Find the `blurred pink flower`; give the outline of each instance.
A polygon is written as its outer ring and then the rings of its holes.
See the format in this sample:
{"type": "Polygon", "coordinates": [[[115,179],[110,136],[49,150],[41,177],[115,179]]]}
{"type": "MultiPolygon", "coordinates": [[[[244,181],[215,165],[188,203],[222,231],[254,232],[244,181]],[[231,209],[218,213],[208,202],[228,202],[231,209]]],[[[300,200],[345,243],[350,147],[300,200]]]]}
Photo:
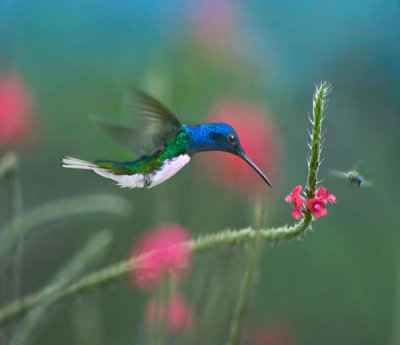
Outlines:
{"type": "Polygon", "coordinates": [[[194,30],[195,37],[203,47],[209,48],[213,54],[217,50],[221,50],[233,42],[235,27],[234,8],[231,1],[227,0],[199,0],[193,9],[194,16],[191,19],[194,30]]]}
{"type": "Polygon", "coordinates": [[[327,214],[327,209],[325,208],[325,204],[323,200],[316,198],[312,198],[307,201],[307,207],[311,212],[314,217],[318,218],[327,214]]]}
{"type": "Polygon", "coordinates": [[[147,324],[149,328],[153,327],[155,322],[156,312],[157,310],[157,324],[161,325],[165,319],[168,329],[173,333],[178,333],[183,332],[189,330],[193,326],[194,320],[194,312],[193,308],[185,299],[183,295],[177,294],[170,298],[168,302],[167,311],[165,311],[165,305],[164,301],[160,301],[157,307],[157,300],[153,297],[149,302],[147,307],[146,318],[147,324]]]}
{"type": "Polygon", "coordinates": [[[318,191],[316,193],[316,198],[317,198],[323,201],[325,204],[329,202],[328,201],[331,203],[335,203],[336,202],[336,198],[333,194],[329,194],[327,189],[323,187],[320,187],[318,191]]]}
{"type": "Polygon", "coordinates": [[[7,146],[15,144],[19,144],[27,141],[32,133],[33,128],[32,123],[32,101],[27,89],[24,84],[23,81],[13,74],[11,74],[0,78],[0,146],[7,146]]]}
{"type": "Polygon", "coordinates": [[[132,255],[133,259],[143,255],[144,257],[138,261],[138,266],[133,272],[133,281],[136,286],[144,290],[153,288],[163,277],[167,273],[172,274],[177,277],[179,277],[188,270],[191,262],[191,253],[189,247],[183,244],[191,239],[188,230],[177,224],[170,224],[158,227],[145,233],[134,249],[132,255]]]}
{"type": "Polygon", "coordinates": [[[302,185],[297,185],[290,194],[285,197],[285,201],[290,204],[294,199],[294,208],[292,212],[292,216],[296,219],[300,219],[302,211],[304,213],[303,204],[305,202],[305,198],[303,198],[300,194],[302,190],[302,185]]]}
{"type": "MultiPolygon", "coordinates": [[[[208,118],[208,122],[224,122],[232,126],[238,134],[240,142],[245,151],[258,167],[266,174],[273,184],[277,174],[277,165],[279,156],[278,152],[279,144],[279,137],[273,120],[264,109],[258,106],[241,102],[237,100],[223,100],[213,108],[208,118]]],[[[238,157],[231,154],[216,152],[212,152],[203,157],[203,165],[216,180],[223,185],[250,196],[256,193],[265,193],[266,187],[265,183],[247,163],[238,157]]]]}

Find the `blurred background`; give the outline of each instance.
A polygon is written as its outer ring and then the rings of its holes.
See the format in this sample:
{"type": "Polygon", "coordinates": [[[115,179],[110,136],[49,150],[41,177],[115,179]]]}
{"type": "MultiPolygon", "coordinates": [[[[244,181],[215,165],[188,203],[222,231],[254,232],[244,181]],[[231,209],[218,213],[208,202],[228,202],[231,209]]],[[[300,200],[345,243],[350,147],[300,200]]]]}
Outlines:
{"type": "MultiPolygon", "coordinates": [[[[261,195],[267,202],[267,226],[278,226],[295,221],[284,198],[295,186],[306,182],[307,130],[315,83],[325,79],[333,85],[324,124],[327,129],[319,178],[338,201],[302,240],[264,248],[246,319],[245,343],[261,345],[318,344],[397,344],[400,325],[400,278],[400,225],[398,214],[400,151],[400,5],[398,1],[238,1],[221,0],[53,1],[0,0],[0,91],[4,108],[14,113],[13,121],[0,113],[0,152],[15,151],[19,153],[24,212],[52,200],[95,192],[119,195],[132,202],[133,210],[128,217],[102,216],[46,224],[26,240],[23,250],[22,273],[22,296],[42,288],[84,241],[100,229],[111,228],[115,234],[111,249],[96,267],[102,267],[128,258],[136,241],[146,230],[172,222],[184,226],[195,237],[229,228],[240,229],[253,223],[254,202],[261,195]],[[133,155],[110,139],[90,118],[93,114],[126,124],[123,99],[123,85],[134,85],[157,97],[186,124],[219,121],[229,122],[236,128],[248,154],[266,172],[274,188],[267,189],[260,178],[240,160],[221,153],[199,154],[177,176],[150,190],[119,189],[114,183],[89,172],[61,169],[60,160],[63,154],[85,158],[133,159],[133,155]],[[356,188],[329,175],[329,169],[349,170],[360,161],[359,170],[373,185],[368,189],[356,188]]],[[[31,344],[146,344],[145,310],[149,295],[136,289],[127,278],[101,290],[64,300],[36,330],[31,340],[31,344]]],[[[181,288],[193,303],[194,325],[178,344],[220,344],[225,342],[245,265],[242,247],[195,258],[192,267],[181,288]],[[205,320],[195,309],[209,302],[213,307],[205,320]]],[[[0,226],[7,224],[6,200],[0,197],[0,226]]]]}

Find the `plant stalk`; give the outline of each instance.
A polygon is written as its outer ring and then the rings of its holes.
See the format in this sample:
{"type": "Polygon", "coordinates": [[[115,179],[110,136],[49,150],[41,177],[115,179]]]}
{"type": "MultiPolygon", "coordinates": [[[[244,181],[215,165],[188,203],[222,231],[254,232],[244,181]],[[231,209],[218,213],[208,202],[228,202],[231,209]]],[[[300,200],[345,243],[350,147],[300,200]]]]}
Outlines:
{"type": "MultiPolygon", "coordinates": [[[[13,164],[9,165],[8,170],[4,175],[6,184],[8,207],[8,216],[10,224],[14,224],[13,229],[15,233],[22,211],[22,202],[21,187],[18,174],[18,160],[16,155],[14,155],[13,164]]],[[[19,296],[21,281],[22,253],[23,241],[23,234],[16,234],[16,240],[13,246],[12,246],[6,271],[6,275],[9,285],[6,291],[8,291],[8,298],[17,299],[19,296]]]]}
{"type": "MultiPolygon", "coordinates": [[[[125,277],[128,274],[135,269],[143,258],[138,257],[130,260],[126,260],[97,271],[82,278],[78,281],[68,286],[59,294],[58,298],[60,299],[80,293],[90,291],[125,277]]],[[[213,234],[203,236],[183,244],[189,246],[194,253],[201,253],[219,249],[225,247],[232,247],[253,242],[257,234],[256,230],[249,228],[235,231],[228,230],[213,234]]],[[[260,242],[271,243],[299,238],[310,226],[311,220],[305,219],[290,227],[284,226],[278,228],[264,229],[259,231],[260,242]]],[[[9,304],[0,309],[0,325],[20,316],[42,300],[42,299],[48,292],[46,287],[39,291],[9,304]]]]}
{"type": "Polygon", "coordinates": [[[239,345],[241,342],[242,334],[247,306],[249,302],[250,293],[255,280],[254,278],[258,265],[260,253],[260,236],[264,218],[264,208],[261,202],[258,202],[255,207],[255,216],[254,225],[256,233],[255,239],[250,245],[246,270],[240,289],[239,296],[234,312],[229,335],[227,345],[239,345]]]}

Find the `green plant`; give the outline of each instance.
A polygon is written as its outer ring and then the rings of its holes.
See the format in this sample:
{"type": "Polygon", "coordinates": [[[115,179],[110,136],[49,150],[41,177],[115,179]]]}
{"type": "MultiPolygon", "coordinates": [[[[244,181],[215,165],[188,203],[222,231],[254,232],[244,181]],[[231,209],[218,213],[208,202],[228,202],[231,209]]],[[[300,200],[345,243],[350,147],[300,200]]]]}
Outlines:
{"type": "MultiPolygon", "coordinates": [[[[262,244],[294,239],[300,237],[311,227],[311,223],[315,220],[312,209],[307,206],[303,209],[303,203],[316,198],[321,151],[321,131],[324,106],[329,89],[327,83],[321,83],[317,88],[314,96],[311,139],[308,163],[308,175],[306,193],[307,200],[301,197],[301,205],[297,208],[302,219],[292,226],[285,225],[275,228],[263,228],[263,208],[258,206],[256,214],[254,228],[250,227],[239,230],[227,230],[199,237],[193,240],[180,244],[189,248],[192,253],[198,255],[205,252],[217,250],[224,247],[232,247],[245,244],[249,244],[248,262],[234,314],[232,318],[230,334],[228,341],[228,345],[235,345],[240,343],[246,307],[257,268],[258,257],[262,244]]],[[[12,344],[22,344],[27,337],[30,331],[45,312],[49,305],[66,297],[85,291],[89,291],[126,276],[137,268],[151,252],[110,266],[94,272],[74,281],[76,277],[85,267],[84,263],[101,252],[110,239],[108,233],[101,233],[56,276],[52,282],[41,290],[33,294],[14,301],[0,309],[0,326],[23,316],[20,328],[24,332],[14,336],[12,344]]],[[[21,214],[2,230],[0,234],[0,256],[12,251],[13,247],[17,246],[22,236],[27,234],[44,222],[50,221],[62,217],[90,212],[101,212],[105,211],[118,214],[125,214],[129,207],[125,200],[112,196],[96,195],[64,200],[44,206],[25,214],[21,214]]],[[[6,176],[5,171],[11,171],[13,166],[7,157],[0,169],[0,175],[6,176]]]]}

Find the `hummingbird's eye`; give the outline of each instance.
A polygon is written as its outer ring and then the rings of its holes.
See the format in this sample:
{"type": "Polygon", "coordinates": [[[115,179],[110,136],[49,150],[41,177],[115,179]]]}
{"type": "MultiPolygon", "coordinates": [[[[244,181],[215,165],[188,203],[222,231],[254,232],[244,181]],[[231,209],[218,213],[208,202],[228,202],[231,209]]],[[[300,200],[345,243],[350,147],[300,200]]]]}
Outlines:
{"type": "Polygon", "coordinates": [[[233,145],[237,143],[237,137],[235,135],[231,134],[229,134],[227,138],[229,143],[233,145]]]}

